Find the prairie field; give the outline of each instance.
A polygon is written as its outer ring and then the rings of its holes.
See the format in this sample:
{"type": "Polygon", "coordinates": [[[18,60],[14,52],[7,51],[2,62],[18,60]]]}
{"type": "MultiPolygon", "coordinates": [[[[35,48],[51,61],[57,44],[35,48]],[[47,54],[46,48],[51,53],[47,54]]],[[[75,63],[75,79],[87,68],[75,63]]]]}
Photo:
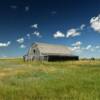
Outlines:
{"type": "Polygon", "coordinates": [[[100,100],[100,60],[91,61],[87,60],[81,61],[76,61],[56,62],[23,62],[23,60],[21,59],[1,59],[0,62],[0,100],[100,100]]]}

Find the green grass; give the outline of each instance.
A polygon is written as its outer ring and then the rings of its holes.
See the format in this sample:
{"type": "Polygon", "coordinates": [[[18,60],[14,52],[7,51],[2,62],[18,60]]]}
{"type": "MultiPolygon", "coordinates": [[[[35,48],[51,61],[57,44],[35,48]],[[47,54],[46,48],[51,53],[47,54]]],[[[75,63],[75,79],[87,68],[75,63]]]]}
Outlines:
{"type": "Polygon", "coordinates": [[[23,62],[22,59],[1,59],[0,62],[0,100],[100,100],[100,61],[77,61],[71,62],[73,61],[63,62],[23,62]]]}

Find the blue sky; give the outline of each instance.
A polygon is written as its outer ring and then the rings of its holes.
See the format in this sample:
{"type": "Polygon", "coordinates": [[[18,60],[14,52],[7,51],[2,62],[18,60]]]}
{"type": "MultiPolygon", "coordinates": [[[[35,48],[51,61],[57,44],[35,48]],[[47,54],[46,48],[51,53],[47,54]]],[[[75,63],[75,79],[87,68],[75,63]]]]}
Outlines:
{"type": "Polygon", "coordinates": [[[27,52],[29,48],[32,44],[34,42],[43,42],[55,44],[60,44],[65,45],[70,47],[73,52],[81,57],[95,57],[100,58],[100,7],[100,0],[50,0],[0,0],[0,57],[15,57],[22,56],[27,53],[27,52]]]}

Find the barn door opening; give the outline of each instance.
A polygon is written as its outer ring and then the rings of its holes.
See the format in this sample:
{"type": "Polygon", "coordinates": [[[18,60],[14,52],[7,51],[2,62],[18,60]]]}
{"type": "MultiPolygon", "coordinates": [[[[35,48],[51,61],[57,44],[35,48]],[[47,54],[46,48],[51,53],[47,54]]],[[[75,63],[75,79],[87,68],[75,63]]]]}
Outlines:
{"type": "Polygon", "coordinates": [[[51,57],[51,54],[48,58],[48,61],[64,61],[73,60],[77,60],[80,59],[76,56],[58,56],[52,55],[51,57]]]}

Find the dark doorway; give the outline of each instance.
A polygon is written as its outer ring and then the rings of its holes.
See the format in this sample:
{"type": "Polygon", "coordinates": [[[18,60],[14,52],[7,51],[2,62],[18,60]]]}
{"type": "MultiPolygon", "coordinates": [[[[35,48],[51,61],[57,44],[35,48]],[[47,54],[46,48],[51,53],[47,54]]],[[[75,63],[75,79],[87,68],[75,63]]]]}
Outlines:
{"type": "Polygon", "coordinates": [[[77,56],[55,56],[53,55],[51,56],[52,55],[48,56],[48,61],[66,61],[70,60],[68,61],[73,60],[79,60],[79,57],[77,56]]]}

